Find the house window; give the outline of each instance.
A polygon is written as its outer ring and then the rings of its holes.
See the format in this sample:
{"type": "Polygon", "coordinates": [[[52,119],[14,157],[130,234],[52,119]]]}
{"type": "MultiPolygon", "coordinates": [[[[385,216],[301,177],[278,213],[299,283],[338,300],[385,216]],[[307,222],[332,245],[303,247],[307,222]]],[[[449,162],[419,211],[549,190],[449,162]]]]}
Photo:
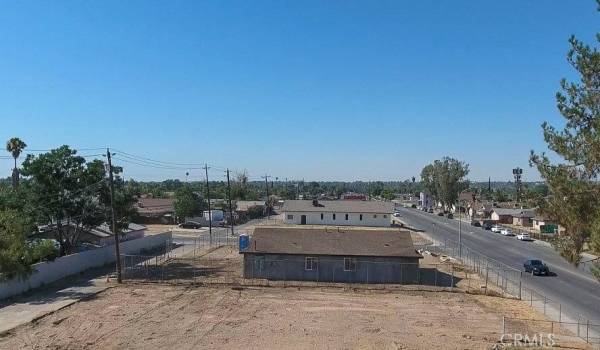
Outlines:
{"type": "Polygon", "coordinates": [[[387,214],[386,216],[384,213],[383,218],[387,218],[387,214]]]}
{"type": "Polygon", "coordinates": [[[294,215],[288,215],[287,218],[289,220],[293,220],[294,219],[294,215]]]}
{"type": "Polygon", "coordinates": [[[333,214],[332,215],[333,220],[336,220],[336,214],[335,213],[333,214]]]}
{"type": "Polygon", "coordinates": [[[344,258],[344,271],[356,271],[356,259],[352,258],[344,258]]]}
{"type": "Polygon", "coordinates": [[[349,214],[345,214],[345,220],[348,220],[349,218],[349,214]]]}
{"type": "Polygon", "coordinates": [[[317,268],[317,258],[315,257],[306,257],[305,260],[305,270],[309,271],[316,270],[317,268]]]}
{"type": "Polygon", "coordinates": [[[359,216],[359,220],[362,221],[363,219],[363,214],[360,214],[359,216]]]}
{"type": "Polygon", "coordinates": [[[374,217],[372,218],[377,218],[377,214],[376,214],[372,216],[374,217]]]}
{"type": "Polygon", "coordinates": [[[324,218],[324,214],[322,212],[320,215],[321,220],[325,219],[324,218]]]}

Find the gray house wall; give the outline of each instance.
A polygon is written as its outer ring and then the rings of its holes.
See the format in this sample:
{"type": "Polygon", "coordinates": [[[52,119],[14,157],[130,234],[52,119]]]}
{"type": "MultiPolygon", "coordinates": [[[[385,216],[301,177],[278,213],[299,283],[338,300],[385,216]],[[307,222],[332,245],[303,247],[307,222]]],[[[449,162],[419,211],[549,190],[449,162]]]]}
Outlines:
{"type": "Polygon", "coordinates": [[[344,271],[344,256],[326,256],[271,254],[244,253],[244,278],[258,278],[274,280],[318,281],[323,282],[356,283],[385,283],[404,284],[419,283],[419,258],[382,257],[345,257],[356,259],[356,271],[344,271]],[[316,269],[312,270],[305,270],[305,257],[317,257],[316,269]]]}

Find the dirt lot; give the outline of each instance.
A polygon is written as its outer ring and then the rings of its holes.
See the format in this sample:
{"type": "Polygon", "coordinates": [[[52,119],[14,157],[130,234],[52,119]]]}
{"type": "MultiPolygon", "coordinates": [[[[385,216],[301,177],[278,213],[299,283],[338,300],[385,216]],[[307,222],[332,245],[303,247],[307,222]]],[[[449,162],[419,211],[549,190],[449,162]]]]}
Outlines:
{"type": "Polygon", "coordinates": [[[156,349],[160,348],[187,349],[442,349],[481,349],[491,347],[499,337],[502,315],[508,313],[521,317],[522,304],[512,300],[459,293],[356,291],[326,288],[247,288],[240,290],[223,287],[190,287],[149,284],[132,284],[112,288],[100,294],[95,299],[80,302],[46,317],[33,324],[22,326],[0,340],[0,349],[156,349]]]}

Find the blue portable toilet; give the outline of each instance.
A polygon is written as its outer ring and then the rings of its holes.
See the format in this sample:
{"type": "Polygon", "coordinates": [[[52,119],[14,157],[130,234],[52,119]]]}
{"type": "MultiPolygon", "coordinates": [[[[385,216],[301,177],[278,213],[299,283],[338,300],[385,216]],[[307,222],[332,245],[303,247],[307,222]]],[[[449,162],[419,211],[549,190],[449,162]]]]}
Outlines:
{"type": "Polygon", "coordinates": [[[241,234],[239,237],[239,250],[242,251],[248,248],[249,244],[249,236],[246,234],[241,234]]]}

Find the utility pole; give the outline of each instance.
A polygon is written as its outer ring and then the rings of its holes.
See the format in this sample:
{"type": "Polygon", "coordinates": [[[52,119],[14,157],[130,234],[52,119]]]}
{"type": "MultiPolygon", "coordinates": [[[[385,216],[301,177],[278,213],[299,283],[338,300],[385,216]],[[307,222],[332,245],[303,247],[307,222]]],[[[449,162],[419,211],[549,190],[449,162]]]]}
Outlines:
{"type": "Polygon", "coordinates": [[[230,214],[231,234],[233,237],[234,235],[234,224],[232,206],[231,196],[230,179],[230,173],[228,168],[227,170],[227,180],[228,196],[229,208],[230,214]]]}
{"type": "Polygon", "coordinates": [[[209,243],[212,247],[212,217],[210,199],[210,189],[208,175],[208,170],[210,167],[209,168],[207,164],[205,164],[204,168],[206,176],[206,180],[207,200],[208,205],[209,223],[209,243]]]}
{"type": "Polygon", "coordinates": [[[270,213],[271,209],[269,203],[269,190],[268,179],[270,176],[266,174],[265,175],[265,176],[261,177],[265,179],[266,193],[266,202],[267,214],[269,220],[270,218],[270,213]]]}
{"type": "Polygon", "coordinates": [[[107,151],[106,155],[108,163],[109,180],[110,198],[111,209],[112,227],[112,231],[114,235],[115,239],[115,250],[116,262],[117,282],[122,284],[122,273],[120,256],[119,235],[117,231],[115,216],[114,199],[114,192],[113,171],[111,159],[111,154],[109,149],[107,147],[107,151]]]}

